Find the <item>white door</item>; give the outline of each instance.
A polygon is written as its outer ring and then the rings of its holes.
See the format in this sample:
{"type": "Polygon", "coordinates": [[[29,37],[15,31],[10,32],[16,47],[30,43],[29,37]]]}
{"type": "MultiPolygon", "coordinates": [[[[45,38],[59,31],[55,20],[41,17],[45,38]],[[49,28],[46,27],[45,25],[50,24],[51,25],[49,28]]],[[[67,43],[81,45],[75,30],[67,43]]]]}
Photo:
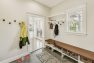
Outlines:
{"type": "Polygon", "coordinates": [[[29,51],[33,51],[43,47],[44,45],[44,25],[45,17],[37,15],[31,14],[33,15],[29,15],[28,18],[28,24],[29,38],[30,42],[29,51]]]}

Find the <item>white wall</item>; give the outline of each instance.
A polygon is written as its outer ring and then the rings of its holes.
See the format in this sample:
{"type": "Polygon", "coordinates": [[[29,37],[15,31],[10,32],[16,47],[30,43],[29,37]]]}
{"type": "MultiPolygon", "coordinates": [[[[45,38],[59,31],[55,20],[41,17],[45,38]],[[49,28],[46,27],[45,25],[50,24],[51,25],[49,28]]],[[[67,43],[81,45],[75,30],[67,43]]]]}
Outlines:
{"type": "MultiPolygon", "coordinates": [[[[33,1],[27,0],[0,0],[0,58],[2,61],[3,57],[5,57],[10,54],[13,54],[19,52],[21,53],[26,52],[26,48],[25,46],[23,50],[19,50],[18,46],[19,40],[19,24],[18,26],[19,21],[24,20],[26,20],[26,12],[34,13],[37,14],[45,16],[48,16],[50,12],[50,9],[33,1]],[[4,23],[2,20],[4,17],[6,20],[4,23]],[[15,24],[13,21],[15,18],[17,21],[15,24]],[[13,23],[9,25],[8,22],[10,21],[13,23]]],[[[93,19],[94,13],[93,15],[94,7],[93,9],[94,3],[93,5],[94,0],[87,0],[87,31],[88,35],[80,36],[74,35],[70,35],[66,33],[65,33],[64,29],[65,25],[63,25],[60,27],[63,33],[59,33],[62,34],[56,38],[54,38],[60,41],[63,41],[69,44],[70,44],[86,49],[92,51],[94,51],[94,42],[93,44],[94,40],[93,39],[94,35],[94,31],[93,26],[94,28],[93,22],[94,24],[94,17],[93,19]]],[[[64,2],[59,5],[56,5],[58,6],[52,8],[51,13],[51,15],[55,15],[60,14],[69,8],[73,8],[77,6],[79,6],[79,4],[82,4],[82,0],[65,0],[64,2]]],[[[47,27],[46,28],[45,33],[46,31],[46,38],[51,38],[49,37],[53,38],[52,36],[48,36],[53,34],[51,34],[52,32],[52,31],[48,29],[48,24],[47,22],[45,23],[47,27]]]]}
{"type": "Polygon", "coordinates": [[[26,19],[26,13],[28,12],[37,14],[45,16],[48,16],[49,14],[49,10],[50,10],[49,8],[38,3],[33,1],[27,0],[0,0],[0,60],[4,59],[5,58],[9,55],[15,55],[17,53],[22,53],[27,51],[26,47],[25,47],[21,50],[20,51],[18,45],[19,47],[19,24],[17,24],[21,21],[26,21],[27,17],[26,19]],[[3,18],[7,20],[4,22],[2,20],[3,18]],[[17,20],[16,24],[15,22],[14,24],[13,20],[17,20]],[[8,22],[12,22],[12,24],[8,24],[8,22]]]}
{"type": "MultiPolygon", "coordinates": [[[[69,34],[65,32],[67,31],[63,28],[67,28],[65,27],[66,21],[65,24],[61,25],[63,26],[59,26],[60,31],[60,35],[55,38],[54,39],[67,43],[75,46],[89,50],[94,52],[94,37],[93,39],[94,35],[94,28],[93,30],[94,24],[93,25],[94,21],[94,17],[93,19],[94,13],[93,14],[94,10],[94,7],[93,9],[94,3],[93,4],[94,0],[87,0],[87,34],[89,35],[80,35],[80,36],[73,34],[69,34]]],[[[68,9],[74,8],[79,6],[83,4],[84,3],[83,0],[65,0],[64,2],[52,8],[51,13],[50,17],[51,16],[61,14],[67,10],[68,9]]],[[[53,31],[51,30],[49,30],[50,34],[49,33],[51,39],[52,37],[53,39],[53,31]]]]}

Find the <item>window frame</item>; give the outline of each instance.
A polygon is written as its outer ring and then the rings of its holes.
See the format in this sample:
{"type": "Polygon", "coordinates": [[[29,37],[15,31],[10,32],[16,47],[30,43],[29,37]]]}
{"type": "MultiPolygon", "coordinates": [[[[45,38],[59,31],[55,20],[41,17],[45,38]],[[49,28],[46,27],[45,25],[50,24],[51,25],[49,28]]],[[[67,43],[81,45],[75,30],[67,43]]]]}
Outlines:
{"type": "Polygon", "coordinates": [[[67,22],[66,23],[67,27],[66,25],[67,29],[68,34],[69,33],[82,35],[85,34],[87,34],[87,29],[86,16],[86,6],[84,4],[83,6],[75,7],[77,8],[69,9],[67,12],[67,22]],[[78,13],[82,12],[82,15],[79,20],[82,20],[78,22],[80,22],[80,31],[70,32],[72,31],[68,28],[70,28],[69,23],[70,25],[70,18],[71,14],[78,13]]]}

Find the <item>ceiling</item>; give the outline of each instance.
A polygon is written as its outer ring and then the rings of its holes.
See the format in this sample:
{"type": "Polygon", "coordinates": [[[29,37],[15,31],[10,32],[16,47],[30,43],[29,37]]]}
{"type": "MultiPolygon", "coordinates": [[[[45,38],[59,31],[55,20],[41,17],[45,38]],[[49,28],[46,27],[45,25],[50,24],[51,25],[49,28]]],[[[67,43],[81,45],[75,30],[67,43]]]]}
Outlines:
{"type": "Polygon", "coordinates": [[[53,7],[64,1],[65,0],[34,0],[40,3],[49,7],[53,7]]]}

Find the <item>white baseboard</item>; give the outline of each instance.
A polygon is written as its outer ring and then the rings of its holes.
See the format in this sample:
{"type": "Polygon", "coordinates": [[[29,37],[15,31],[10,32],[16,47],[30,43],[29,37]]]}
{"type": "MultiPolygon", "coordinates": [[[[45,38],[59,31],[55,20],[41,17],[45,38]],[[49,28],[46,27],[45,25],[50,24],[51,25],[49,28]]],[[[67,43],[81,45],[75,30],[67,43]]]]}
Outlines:
{"type": "Polygon", "coordinates": [[[0,63],[8,63],[20,58],[21,57],[26,55],[30,53],[28,52],[24,53],[23,53],[19,55],[17,55],[13,57],[0,61],[0,63]]]}

